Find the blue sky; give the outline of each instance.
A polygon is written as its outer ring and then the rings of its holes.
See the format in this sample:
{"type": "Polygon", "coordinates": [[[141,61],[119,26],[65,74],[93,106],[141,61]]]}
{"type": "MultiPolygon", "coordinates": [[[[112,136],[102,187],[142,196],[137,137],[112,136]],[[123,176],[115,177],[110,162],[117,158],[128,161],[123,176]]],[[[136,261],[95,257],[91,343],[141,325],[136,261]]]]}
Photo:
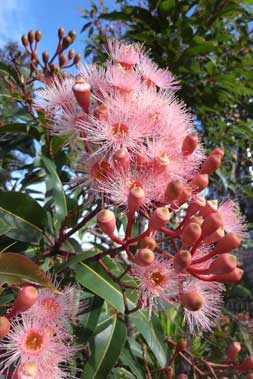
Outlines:
{"type": "MultiPolygon", "coordinates": [[[[81,18],[81,9],[89,8],[89,0],[0,0],[0,48],[9,40],[20,40],[21,35],[31,29],[41,29],[43,33],[43,37],[40,46],[40,51],[47,49],[52,54],[57,42],[57,30],[59,26],[63,26],[66,31],[74,28],[77,32],[77,39],[74,45],[75,50],[82,52],[84,48],[85,35],[79,33],[84,23],[84,19],[81,18]]],[[[115,1],[111,0],[107,0],[106,3],[110,8],[114,8],[115,1]]]]}

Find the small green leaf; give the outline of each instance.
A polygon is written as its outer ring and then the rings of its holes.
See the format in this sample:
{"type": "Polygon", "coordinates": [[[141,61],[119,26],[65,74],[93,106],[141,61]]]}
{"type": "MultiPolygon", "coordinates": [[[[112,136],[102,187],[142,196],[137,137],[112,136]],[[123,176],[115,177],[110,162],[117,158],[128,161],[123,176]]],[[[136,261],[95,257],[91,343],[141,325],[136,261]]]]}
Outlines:
{"type": "Polygon", "coordinates": [[[46,287],[54,291],[58,291],[57,290],[50,281],[46,274],[30,259],[24,255],[13,253],[2,253],[0,256],[0,285],[7,284],[10,286],[18,286],[22,285],[31,284],[38,286],[46,287]]]}
{"type": "Polygon", "coordinates": [[[97,334],[94,340],[94,345],[93,349],[92,354],[85,366],[82,376],[82,378],[97,379],[102,379],[106,378],[117,361],[124,346],[126,340],[127,332],[125,323],[121,319],[116,316],[114,316],[110,325],[105,329],[101,333],[97,334]]]}

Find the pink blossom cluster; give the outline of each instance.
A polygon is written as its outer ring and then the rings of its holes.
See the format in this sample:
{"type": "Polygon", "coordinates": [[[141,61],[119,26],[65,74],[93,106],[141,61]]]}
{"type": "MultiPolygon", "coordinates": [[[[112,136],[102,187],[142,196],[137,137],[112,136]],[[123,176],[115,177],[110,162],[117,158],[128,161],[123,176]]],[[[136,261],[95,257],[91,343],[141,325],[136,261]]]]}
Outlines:
{"type": "Polygon", "coordinates": [[[50,133],[69,136],[72,146],[81,146],[82,150],[75,182],[89,190],[95,198],[103,196],[105,207],[98,215],[97,224],[114,242],[122,246],[127,255],[130,267],[129,272],[137,282],[136,289],[139,293],[139,307],[152,309],[153,304],[182,306],[190,331],[209,330],[221,312],[224,284],[237,282],[241,279],[243,271],[237,267],[237,259],[230,251],[240,246],[242,237],[246,236],[244,220],[232,199],[221,203],[208,198],[209,175],[213,174],[221,165],[224,154],[223,148],[215,148],[207,157],[195,131],[192,118],[184,103],[178,100],[175,93],[180,86],[169,70],[160,68],[152,61],[142,45],[110,40],[108,44],[109,59],[104,67],[93,64],[79,67],[79,75],[53,79],[39,94],[38,104],[46,111],[50,133]],[[116,230],[115,208],[126,213],[128,220],[124,237],[120,238],[116,230]],[[132,225],[139,217],[146,220],[146,231],[136,236],[132,236],[132,225]],[[166,240],[168,247],[164,251],[160,245],[161,240],[166,240]]]}
{"type": "Polygon", "coordinates": [[[0,343],[0,373],[5,374],[7,379],[70,379],[75,377],[71,373],[69,365],[80,348],[72,344],[73,340],[73,336],[70,331],[71,324],[77,315],[83,308],[82,302],[79,301],[80,295],[78,290],[73,287],[66,288],[63,293],[56,294],[46,289],[41,289],[37,291],[34,287],[29,286],[22,289],[15,300],[12,310],[5,316],[1,317],[0,324],[0,337],[3,338],[0,343]]]}

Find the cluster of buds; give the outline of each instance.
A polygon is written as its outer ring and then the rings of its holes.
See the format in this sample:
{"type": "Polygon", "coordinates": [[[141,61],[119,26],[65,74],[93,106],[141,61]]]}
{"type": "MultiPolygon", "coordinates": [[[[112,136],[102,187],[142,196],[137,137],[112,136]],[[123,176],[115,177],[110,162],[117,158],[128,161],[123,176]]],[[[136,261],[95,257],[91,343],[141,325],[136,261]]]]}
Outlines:
{"type": "Polygon", "coordinates": [[[73,358],[78,349],[71,344],[73,337],[69,332],[69,326],[76,316],[83,309],[83,304],[79,302],[79,291],[73,287],[66,288],[62,293],[54,293],[46,289],[37,289],[32,286],[26,286],[19,291],[12,306],[5,316],[0,316],[0,373],[9,375],[11,373],[10,379],[39,379],[66,378],[67,372],[67,365],[73,358]],[[61,367],[64,361],[64,369],[61,367]]]}
{"type": "MultiPolygon", "coordinates": [[[[39,43],[42,37],[42,32],[39,30],[35,31],[31,30],[27,34],[23,34],[21,40],[24,47],[31,60],[30,65],[31,73],[35,72],[38,79],[42,79],[41,71],[37,68],[42,68],[43,73],[46,77],[50,77],[64,69],[69,68],[79,63],[81,57],[79,53],[75,53],[73,48],[69,49],[66,56],[64,53],[70,46],[74,41],[76,37],[76,32],[73,30],[69,31],[67,35],[65,35],[64,27],[58,28],[58,42],[55,53],[50,59],[49,54],[46,50],[42,54],[42,60],[39,59],[38,48],[39,43]],[[54,62],[57,57],[59,63],[55,64],[54,62]]],[[[64,73],[61,74],[64,76],[64,73]]]]}
{"type": "Polygon", "coordinates": [[[72,180],[93,194],[94,199],[103,196],[105,207],[97,216],[97,224],[106,235],[126,252],[129,263],[128,273],[138,282],[136,289],[139,293],[138,308],[147,307],[151,310],[154,303],[161,301],[173,305],[180,304],[184,310],[186,320],[191,331],[210,330],[216,317],[220,314],[225,283],[236,283],[241,279],[243,272],[237,265],[236,257],[230,253],[240,245],[242,237],[246,235],[244,220],[233,201],[228,200],[220,204],[215,200],[207,199],[202,192],[208,187],[209,178],[221,165],[225,150],[216,147],[207,157],[194,129],[192,119],[184,104],[176,98],[175,93],[179,86],[178,82],[168,70],[159,68],[148,56],[143,46],[110,40],[108,44],[109,58],[104,68],[95,65],[79,66],[80,74],[62,79],[57,78],[39,92],[37,103],[47,114],[49,133],[71,136],[71,145],[81,149],[81,155],[77,167],[78,175],[72,180]],[[115,207],[126,213],[128,218],[124,237],[120,236],[116,229],[115,207]],[[133,222],[146,218],[146,230],[138,235],[132,236],[133,222]],[[168,225],[170,221],[181,217],[182,221],[172,228],[168,225]],[[161,240],[167,240],[166,250],[160,247],[161,240]]]}

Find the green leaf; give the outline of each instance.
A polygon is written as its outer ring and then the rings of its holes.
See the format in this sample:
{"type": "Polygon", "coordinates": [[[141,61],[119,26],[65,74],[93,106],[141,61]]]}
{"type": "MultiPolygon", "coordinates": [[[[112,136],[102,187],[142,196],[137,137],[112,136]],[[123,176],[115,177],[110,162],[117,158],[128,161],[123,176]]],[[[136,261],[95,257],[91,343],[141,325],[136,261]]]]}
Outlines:
{"type": "Polygon", "coordinates": [[[165,0],[161,2],[159,7],[160,11],[165,13],[166,14],[170,12],[174,7],[175,9],[175,0],[165,0]]]}
{"type": "Polygon", "coordinates": [[[0,285],[7,284],[11,286],[15,285],[16,286],[31,284],[38,286],[46,287],[54,291],[58,291],[57,290],[50,281],[46,274],[30,259],[24,255],[13,253],[2,253],[0,256],[0,285]]]}
{"type": "Polygon", "coordinates": [[[84,330],[83,332],[85,337],[82,339],[82,343],[86,343],[88,340],[92,335],[97,325],[102,309],[104,301],[100,298],[98,296],[94,296],[92,300],[92,302],[89,308],[89,313],[88,317],[82,324],[83,327],[84,325],[84,330]]]}
{"type": "Polygon", "coordinates": [[[54,207],[56,219],[56,223],[59,227],[67,215],[67,204],[63,186],[59,177],[56,170],[55,164],[49,159],[43,156],[41,159],[42,164],[45,169],[46,173],[46,198],[50,203],[54,207]]]}
{"type": "Polygon", "coordinates": [[[112,320],[112,324],[110,325],[100,333],[96,335],[94,341],[94,345],[93,349],[92,354],[85,366],[82,376],[82,378],[97,379],[103,379],[107,377],[114,365],[117,361],[126,341],[127,332],[125,323],[121,319],[116,316],[114,316],[112,320]]]}
{"type": "Polygon", "coordinates": [[[34,243],[34,244],[38,243],[44,234],[44,228],[47,223],[47,216],[45,210],[32,198],[26,194],[11,191],[9,192],[0,192],[0,218],[10,229],[4,234],[8,237],[18,241],[34,243]]]}
{"type": "Polygon", "coordinates": [[[213,42],[205,42],[205,43],[194,46],[187,49],[184,53],[185,54],[189,56],[193,56],[198,55],[205,54],[209,52],[214,50],[214,46],[213,42]]]}

